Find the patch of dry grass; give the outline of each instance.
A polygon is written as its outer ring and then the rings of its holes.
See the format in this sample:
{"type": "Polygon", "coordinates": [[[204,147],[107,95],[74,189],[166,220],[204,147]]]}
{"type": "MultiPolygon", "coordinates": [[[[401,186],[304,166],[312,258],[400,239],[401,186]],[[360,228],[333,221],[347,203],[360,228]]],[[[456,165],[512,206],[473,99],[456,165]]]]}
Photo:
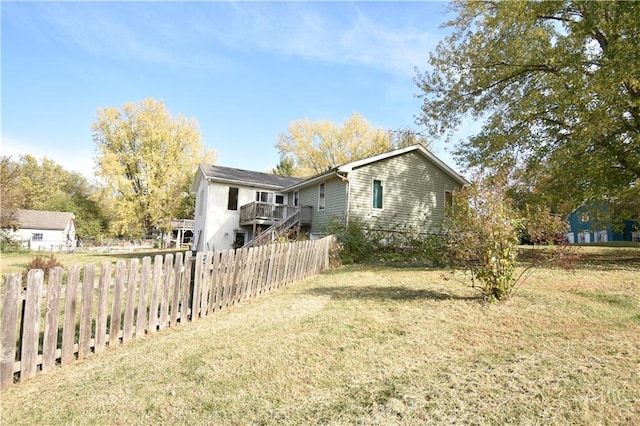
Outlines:
{"type": "Polygon", "coordinates": [[[25,269],[35,257],[39,256],[44,258],[48,258],[53,254],[65,268],[72,265],[84,265],[92,263],[99,267],[102,262],[107,261],[115,262],[122,259],[141,258],[148,256],[163,255],[180,251],[184,252],[186,250],[170,249],[155,249],[153,250],[140,250],[129,252],[123,252],[105,253],[85,251],[76,251],[71,253],[57,252],[23,251],[15,253],[2,253],[0,256],[0,274],[5,275],[12,273],[23,273],[25,269]]]}
{"type": "Polygon", "coordinates": [[[2,419],[4,424],[355,424],[640,424],[640,269],[621,270],[585,268],[572,272],[549,269],[540,270],[506,303],[488,305],[480,301],[472,289],[444,279],[441,271],[410,268],[353,267],[336,270],[294,286],[271,293],[241,307],[119,347],[13,387],[2,394],[2,419]]]}

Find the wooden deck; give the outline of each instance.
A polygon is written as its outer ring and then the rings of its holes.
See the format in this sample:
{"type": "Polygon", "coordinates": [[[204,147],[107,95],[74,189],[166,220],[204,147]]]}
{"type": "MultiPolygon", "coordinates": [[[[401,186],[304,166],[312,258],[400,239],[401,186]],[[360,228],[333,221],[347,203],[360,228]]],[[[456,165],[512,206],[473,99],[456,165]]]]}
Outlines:
{"type": "Polygon", "coordinates": [[[273,225],[285,219],[296,211],[300,210],[300,227],[310,227],[312,218],[312,206],[304,206],[281,205],[264,202],[255,201],[240,207],[240,216],[239,223],[241,226],[260,225],[273,225]]]}

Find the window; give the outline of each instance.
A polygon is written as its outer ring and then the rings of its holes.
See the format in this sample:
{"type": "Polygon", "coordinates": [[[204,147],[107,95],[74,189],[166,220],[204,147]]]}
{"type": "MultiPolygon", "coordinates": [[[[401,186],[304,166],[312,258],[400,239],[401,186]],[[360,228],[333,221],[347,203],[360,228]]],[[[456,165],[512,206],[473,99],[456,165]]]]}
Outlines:
{"type": "Polygon", "coordinates": [[[284,204],[284,195],[275,195],[275,204],[281,205],[284,204]]]}
{"type": "Polygon", "coordinates": [[[293,204],[294,206],[298,206],[299,204],[299,191],[295,191],[293,195],[293,204]]]}
{"type": "Polygon", "coordinates": [[[228,202],[228,210],[237,210],[238,208],[238,193],[239,189],[235,187],[229,187],[228,202]]]}
{"type": "Polygon", "coordinates": [[[273,203],[273,195],[275,195],[271,192],[261,191],[256,191],[256,201],[261,202],[269,203],[273,203]]]}
{"type": "Polygon", "coordinates": [[[445,191],[445,208],[448,212],[449,211],[453,208],[453,193],[450,191],[445,191]]]}
{"type": "Polygon", "coordinates": [[[235,234],[234,241],[234,245],[233,243],[234,248],[240,248],[244,246],[245,244],[246,235],[244,232],[240,232],[236,231],[235,234]]]}
{"type": "Polygon", "coordinates": [[[326,196],[326,183],[320,183],[319,186],[318,210],[325,210],[326,196]]]}
{"type": "Polygon", "coordinates": [[[43,233],[32,233],[32,241],[43,241],[43,233]]]}
{"type": "Polygon", "coordinates": [[[383,207],[383,188],[382,181],[378,180],[373,180],[373,198],[372,196],[373,202],[373,208],[376,209],[382,209],[383,207]]]}
{"type": "Polygon", "coordinates": [[[582,212],[580,218],[582,223],[590,222],[589,221],[589,214],[586,212],[582,212]]]}

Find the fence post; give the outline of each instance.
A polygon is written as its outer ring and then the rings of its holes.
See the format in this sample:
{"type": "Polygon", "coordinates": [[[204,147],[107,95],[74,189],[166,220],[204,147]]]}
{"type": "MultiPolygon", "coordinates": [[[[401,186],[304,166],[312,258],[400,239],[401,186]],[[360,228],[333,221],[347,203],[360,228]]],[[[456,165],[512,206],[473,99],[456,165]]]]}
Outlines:
{"type": "Polygon", "coordinates": [[[72,265],[68,270],[67,283],[65,293],[65,303],[64,314],[63,333],[61,353],[61,364],[64,365],[72,361],[74,357],[74,346],[76,323],[77,299],[77,287],[79,280],[79,272],[80,268],[76,265],[72,265]]]}
{"type": "Polygon", "coordinates": [[[45,372],[51,370],[55,364],[57,345],[59,319],[61,283],[62,279],[62,267],[55,267],[49,271],[46,314],[44,332],[42,371],[45,372]]]}
{"type": "Polygon", "coordinates": [[[94,264],[89,264],[84,267],[84,272],[82,288],[80,325],[78,351],[78,359],[84,359],[90,352],[90,345],[92,320],[91,316],[93,299],[94,281],[94,264]]]}
{"type": "Polygon", "coordinates": [[[44,274],[42,270],[38,269],[33,269],[28,272],[27,279],[27,284],[26,301],[24,309],[24,322],[21,353],[21,369],[20,380],[22,381],[35,376],[37,367],[37,362],[39,338],[42,291],[44,274]]]}
{"type": "Polygon", "coordinates": [[[107,322],[108,316],[107,312],[108,306],[108,299],[109,289],[111,282],[111,261],[104,261],[101,267],[98,294],[98,301],[94,347],[96,353],[102,352],[105,348],[107,339],[107,322]]]}
{"type": "Polygon", "coordinates": [[[14,273],[8,275],[5,287],[4,302],[2,313],[2,328],[0,329],[1,337],[1,353],[2,357],[0,361],[0,389],[5,389],[13,383],[13,367],[15,362],[18,312],[18,307],[20,303],[20,290],[22,278],[20,274],[14,273]]]}

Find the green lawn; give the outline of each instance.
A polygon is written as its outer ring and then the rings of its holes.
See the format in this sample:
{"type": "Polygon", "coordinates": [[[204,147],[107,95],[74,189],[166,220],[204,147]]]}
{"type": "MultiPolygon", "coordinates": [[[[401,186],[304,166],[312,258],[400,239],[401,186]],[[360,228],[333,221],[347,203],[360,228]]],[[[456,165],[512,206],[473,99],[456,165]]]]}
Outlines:
{"type": "Polygon", "coordinates": [[[367,266],[342,268],[264,296],[231,310],[118,347],[10,388],[2,394],[2,424],[452,424],[640,424],[640,249],[625,255],[606,249],[591,249],[574,273],[551,268],[539,270],[508,302],[488,305],[477,298],[477,293],[436,269],[367,266]]]}

